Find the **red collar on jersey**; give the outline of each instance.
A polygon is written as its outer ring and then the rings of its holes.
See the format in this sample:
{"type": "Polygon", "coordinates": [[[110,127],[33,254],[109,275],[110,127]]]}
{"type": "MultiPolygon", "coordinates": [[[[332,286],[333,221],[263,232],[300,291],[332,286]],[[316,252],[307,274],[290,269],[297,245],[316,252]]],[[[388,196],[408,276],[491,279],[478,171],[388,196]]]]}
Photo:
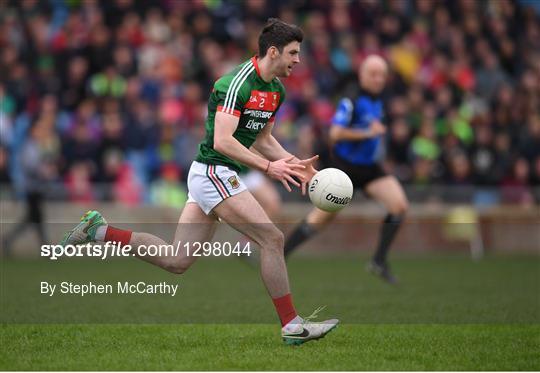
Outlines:
{"type": "Polygon", "coordinates": [[[251,59],[254,66],[258,75],[262,80],[262,77],[260,73],[259,67],[257,59],[257,55],[256,55],[251,58],[251,59]]]}

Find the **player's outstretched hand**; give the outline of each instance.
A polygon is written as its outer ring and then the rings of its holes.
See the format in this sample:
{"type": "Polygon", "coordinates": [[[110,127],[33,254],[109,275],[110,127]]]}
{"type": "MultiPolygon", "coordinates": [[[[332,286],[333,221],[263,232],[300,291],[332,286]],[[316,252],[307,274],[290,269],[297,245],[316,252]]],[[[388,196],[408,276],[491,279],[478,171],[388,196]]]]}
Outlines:
{"type": "Polygon", "coordinates": [[[301,183],[302,195],[306,195],[306,189],[307,185],[312,178],[318,171],[314,168],[313,163],[318,160],[319,156],[320,155],[316,155],[312,157],[307,159],[301,160],[297,163],[305,166],[305,169],[298,171],[303,175],[300,179],[301,183]]]}
{"type": "Polygon", "coordinates": [[[307,167],[305,165],[298,163],[292,163],[295,157],[294,156],[286,158],[280,159],[269,163],[268,168],[266,172],[270,177],[280,181],[283,184],[287,191],[291,192],[292,190],[289,184],[289,182],[298,187],[302,186],[292,177],[294,176],[302,180],[302,175],[301,171],[307,167]]]}

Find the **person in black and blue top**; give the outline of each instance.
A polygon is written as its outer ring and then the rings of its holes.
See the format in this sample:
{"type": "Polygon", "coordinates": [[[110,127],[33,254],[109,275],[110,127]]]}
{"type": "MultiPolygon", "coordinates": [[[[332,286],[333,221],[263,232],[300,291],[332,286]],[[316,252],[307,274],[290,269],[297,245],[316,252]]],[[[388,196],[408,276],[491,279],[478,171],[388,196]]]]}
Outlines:
{"type": "MultiPolygon", "coordinates": [[[[403,189],[395,177],[387,174],[379,163],[382,144],[386,130],[383,120],[383,102],[380,95],[385,86],[387,74],[387,65],[383,58],[371,54],[362,63],[359,70],[360,94],[353,100],[344,97],[339,103],[333,118],[329,136],[332,148],[333,166],[342,170],[349,175],[355,187],[360,189],[369,197],[383,204],[388,212],[383,223],[377,249],[367,269],[390,283],[395,283],[396,279],[391,272],[387,260],[388,251],[398,231],[408,207],[408,202],[403,189]]],[[[330,223],[338,213],[331,213],[315,208],[290,235],[285,245],[285,256],[289,255],[298,246],[330,223]]]]}

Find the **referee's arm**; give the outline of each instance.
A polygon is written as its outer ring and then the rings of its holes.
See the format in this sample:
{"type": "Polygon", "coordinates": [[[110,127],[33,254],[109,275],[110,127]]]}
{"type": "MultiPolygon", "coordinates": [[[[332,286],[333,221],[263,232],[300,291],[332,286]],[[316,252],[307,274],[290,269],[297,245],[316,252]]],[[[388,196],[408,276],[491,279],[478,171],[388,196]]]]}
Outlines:
{"type": "Polygon", "coordinates": [[[354,105],[351,99],[345,97],[340,100],[337,106],[336,111],[332,119],[332,125],[329,132],[329,140],[332,145],[342,141],[361,141],[379,136],[385,133],[386,129],[378,119],[373,118],[368,128],[352,128],[350,124],[353,117],[354,105]]]}
{"type": "Polygon", "coordinates": [[[332,125],[329,132],[329,138],[332,143],[336,143],[340,141],[360,141],[372,138],[377,137],[384,134],[386,130],[385,126],[378,120],[375,120],[371,122],[369,129],[362,129],[348,128],[335,124],[332,125]]]}

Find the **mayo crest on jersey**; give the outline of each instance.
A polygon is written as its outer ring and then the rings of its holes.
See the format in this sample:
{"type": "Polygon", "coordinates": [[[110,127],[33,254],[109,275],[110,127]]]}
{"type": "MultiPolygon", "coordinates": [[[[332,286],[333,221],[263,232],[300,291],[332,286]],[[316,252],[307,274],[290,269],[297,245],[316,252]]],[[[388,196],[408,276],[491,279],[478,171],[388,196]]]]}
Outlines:
{"type": "Polygon", "coordinates": [[[248,149],[253,143],[257,136],[268,123],[272,122],[277,111],[285,98],[285,90],[283,85],[277,77],[268,83],[261,78],[256,57],[253,57],[216,81],[208,102],[208,114],[205,124],[206,134],[203,140],[199,145],[199,151],[195,160],[202,163],[227,166],[239,172],[245,169],[244,165],[216,151],[213,145],[214,130],[216,113],[219,111],[239,117],[238,127],[233,134],[234,138],[248,149]]]}

